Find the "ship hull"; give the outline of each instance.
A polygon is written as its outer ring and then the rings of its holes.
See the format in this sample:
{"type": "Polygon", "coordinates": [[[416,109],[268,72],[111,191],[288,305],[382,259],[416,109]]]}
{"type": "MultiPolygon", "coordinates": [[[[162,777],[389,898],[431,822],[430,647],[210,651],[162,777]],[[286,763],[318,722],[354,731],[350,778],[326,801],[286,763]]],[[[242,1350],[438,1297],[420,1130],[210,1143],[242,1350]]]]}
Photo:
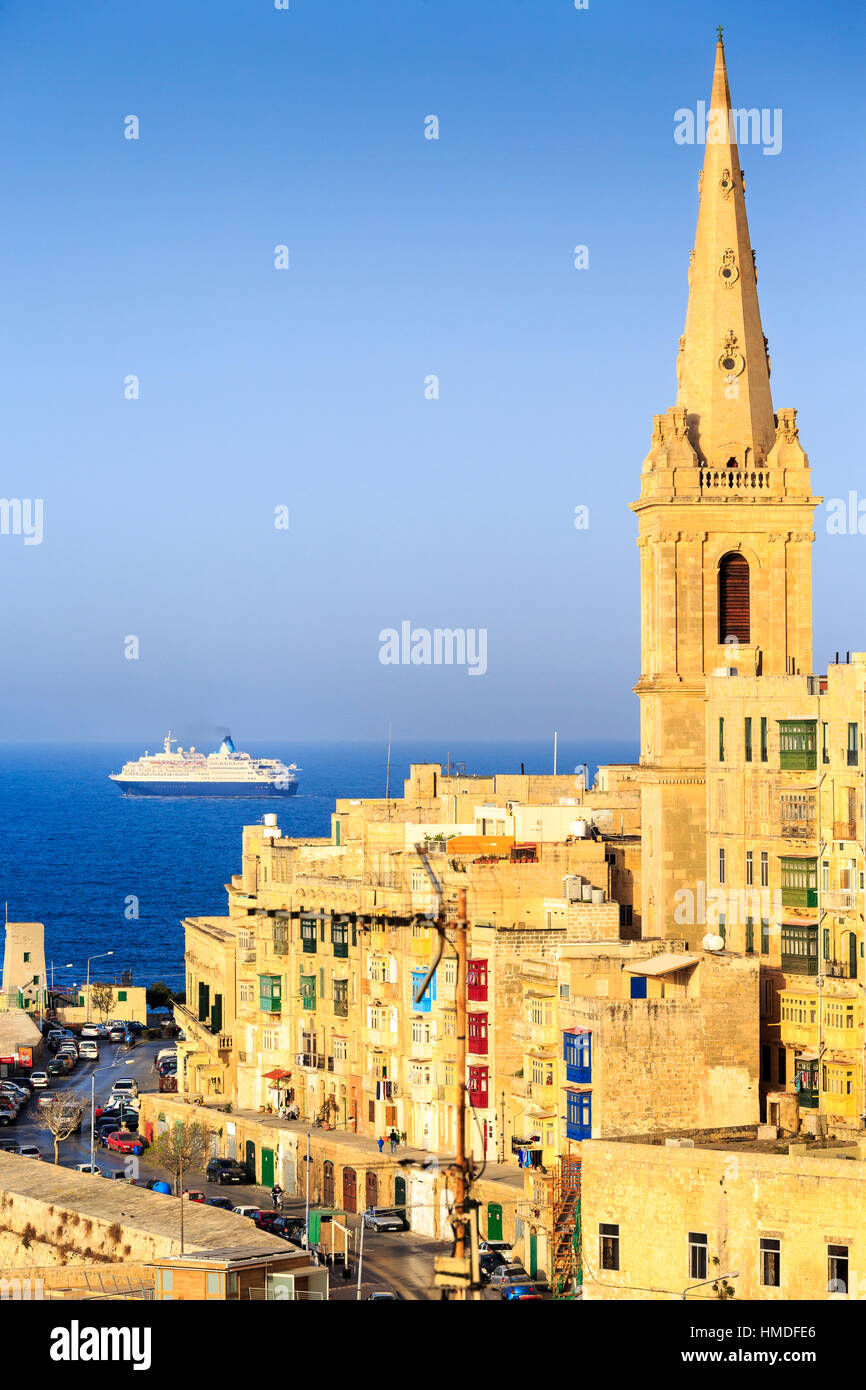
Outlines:
{"type": "Polygon", "coordinates": [[[130,780],[116,783],[123,795],[131,797],[170,797],[270,799],[294,796],[297,790],[297,781],[285,786],[276,786],[272,783],[172,781],[140,781],[130,780]]]}

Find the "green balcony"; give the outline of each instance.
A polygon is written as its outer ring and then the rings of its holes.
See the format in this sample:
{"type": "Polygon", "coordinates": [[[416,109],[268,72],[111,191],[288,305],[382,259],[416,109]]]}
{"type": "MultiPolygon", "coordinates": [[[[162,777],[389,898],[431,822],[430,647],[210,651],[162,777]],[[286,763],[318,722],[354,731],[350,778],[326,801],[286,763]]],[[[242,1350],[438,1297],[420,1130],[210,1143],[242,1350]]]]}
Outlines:
{"type": "Polygon", "coordinates": [[[780,769],[792,771],[809,771],[817,769],[817,721],[811,720],[790,721],[779,721],[780,755],[780,769]]]}

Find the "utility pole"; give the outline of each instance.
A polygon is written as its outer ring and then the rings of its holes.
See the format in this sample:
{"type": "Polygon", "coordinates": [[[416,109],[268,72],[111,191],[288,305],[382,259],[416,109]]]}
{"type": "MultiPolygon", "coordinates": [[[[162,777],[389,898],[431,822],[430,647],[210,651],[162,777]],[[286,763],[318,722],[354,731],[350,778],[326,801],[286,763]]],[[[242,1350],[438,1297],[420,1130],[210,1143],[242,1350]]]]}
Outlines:
{"type": "MultiPolygon", "coordinates": [[[[468,1221],[469,1163],[466,1151],[466,1121],[467,1099],[466,1069],[467,1059],[467,944],[468,926],[466,918],[466,889],[461,887],[458,891],[458,911],[455,936],[457,961],[456,1016],[456,1068],[458,1084],[458,1094],[455,1198],[453,1224],[455,1236],[454,1256],[456,1260],[467,1260],[471,1254],[467,1234],[468,1221]]],[[[466,1289],[456,1288],[453,1293],[455,1301],[464,1301],[466,1289]]]]}
{"type": "Polygon", "coordinates": [[[364,1219],[362,1213],[360,1227],[359,1247],[357,1277],[356,1301],[360,1301],[361,1297],[364,1233],[364,1219]]]}
{"type": "Polygon", "coordinates": [[[310,1133],[308,1129],[307,1137],[306,1152],[306,1193],[305,1216],[305,1231],[306,1247],[309,1253],[309,1218],[310,1196],[310,1133]]]}
{"type": "Polygon", "coordinates": [[[95,1139],[95,1072],[91,1077],[91,1125],[90,1148],[90,1153],[91,1175],[93,1170],[94,1161],[95,1139]]]}
{"type": "Polygon", "coordinates": [[[183,1256],[184,1252],[184,1213],[183,1202],[184,1198],[183,1187],[183,1154],[179,1154],[179,1189],[180,1211],[180,1255],[183,1256]]]}

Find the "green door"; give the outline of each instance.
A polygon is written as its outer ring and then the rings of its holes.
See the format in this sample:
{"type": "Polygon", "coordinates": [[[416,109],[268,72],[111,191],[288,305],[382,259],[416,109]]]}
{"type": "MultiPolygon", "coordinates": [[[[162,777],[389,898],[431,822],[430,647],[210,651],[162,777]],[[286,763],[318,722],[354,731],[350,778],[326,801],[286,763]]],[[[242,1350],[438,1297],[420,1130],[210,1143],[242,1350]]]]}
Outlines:
{"type": "Polygon", "coordinates": [[[848,940],[849,948],[849,978],[857,979],[858,972],[857,939],[855,934],[851,933],[848,940]]]}
{"type": "Polygon", "coordinates": [[[249,1180],[255,1183],[256,1177],[256,1165],[255,1142],[247,1140],[245,1146],[245,1166],[249,1180]]]}
{"type": "Polygon", "coordinates": [[[394,1179],[394,1204],[396,1208],[406,1208],[406,1179],[398,1174],[394,1179]]]}
{"type": "Polygon", "coordinates": [[[537,1273],[537,1233],[533,1227],[530,1234],[529,1259],[529,1273],[531,1278],[535,1280],[537,1273]]]}
{"type": "Polygon", "coordinates": [[[273,1150],[263,1147],[261,1151],[262,1185],[269,1188],[274,1186],[274,1154],[273,1150]]]}
{"type": "Polygon", "coordinates": [[[487,1239],[499,1241],[503,1239],[502,1232],[502,1208],[500,1204],[496,1203],[489,1203],[487,1209],[487,1239]]]}

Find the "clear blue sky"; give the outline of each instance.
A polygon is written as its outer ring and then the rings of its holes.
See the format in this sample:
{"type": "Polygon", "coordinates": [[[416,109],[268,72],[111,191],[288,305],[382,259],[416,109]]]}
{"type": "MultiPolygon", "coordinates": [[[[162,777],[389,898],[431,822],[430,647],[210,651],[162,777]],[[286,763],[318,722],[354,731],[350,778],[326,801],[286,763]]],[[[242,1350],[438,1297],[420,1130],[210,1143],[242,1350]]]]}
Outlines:
{"type": "MultiPolygon", "coordinates": [[[[159,738],[164,731],[230,726],[238,740],[381,737],[392,719],[395,737],[628,737],[637,733],[638,569],[632,501],[654,414],[672,405],[702,151],[673,142],[674,110],[709,98],[716,24],[723,21],[734,104],[783,109],[783,152],[742,151],[775,404],[796,406],[818,494],[866,497],[866,475],[856,422],[862,386],[864,183],[863,6],[668,0],[662,4],[520,0],[296,0],[282,13],[269,0],[0,0],[0,153],[3,189],[2,496],[44,499],[44,543],[0,536],[3,672],[0,723],[3,739],[159,738]],[[488,672],[380,665],[378,631],[406,619],[416,625],[488,629],[488,672]],[[272,268],[277,243],[291,247],[290,271],[272,268]],[[573,270],[572,247],[589,245],[590,269],[573,270]],[[141,400],[123,400],[126,374],[140,376],[141,400]],[[140,117],[140,140],[122,138],[126,115],[140,117]],[[424,378],[439,375],[440,400],[424,400],[424,378]],[[288,533],[272,526],[277,505],[291,508],[288,533]],[[440,118],[440,140],[424,139],[424,116],[440,118]],[[590,507],[590,530],[573,529],[577,505],[590,507]],[[123,639],[140,638],[140,660],[124,660],[123,639]]],[[[864,536],[828,536],[819,512],[815,553],[815,667],[839,648],[864,648],[864,536]]]]}

